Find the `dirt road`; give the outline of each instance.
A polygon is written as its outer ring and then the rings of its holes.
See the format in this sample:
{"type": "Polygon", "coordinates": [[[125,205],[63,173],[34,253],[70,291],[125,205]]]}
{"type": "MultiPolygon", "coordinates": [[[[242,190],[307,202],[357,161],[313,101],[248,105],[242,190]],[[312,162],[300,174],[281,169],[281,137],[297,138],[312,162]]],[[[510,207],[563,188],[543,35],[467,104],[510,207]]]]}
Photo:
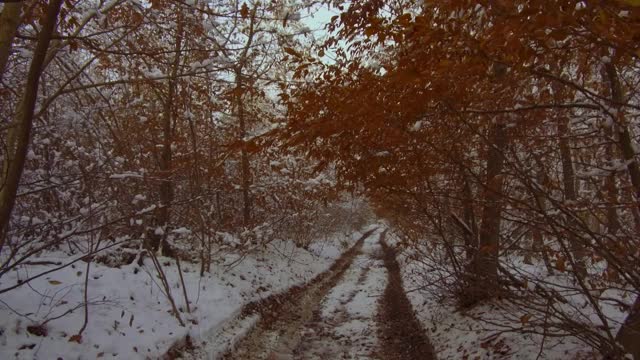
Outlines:
{"type": "Polygon", "coordinates": [[[403,289],[399,270],[393,249],[384,244],[385,231],[377,230],[364,235],[357,243],[338,260],[330,270],[306,285],[252,307],[248,311],[259,313],[260,317],[254,327],[224,355],[223,359],[301,359],[435,359],[429,342],[414,315],[403,289]]]}

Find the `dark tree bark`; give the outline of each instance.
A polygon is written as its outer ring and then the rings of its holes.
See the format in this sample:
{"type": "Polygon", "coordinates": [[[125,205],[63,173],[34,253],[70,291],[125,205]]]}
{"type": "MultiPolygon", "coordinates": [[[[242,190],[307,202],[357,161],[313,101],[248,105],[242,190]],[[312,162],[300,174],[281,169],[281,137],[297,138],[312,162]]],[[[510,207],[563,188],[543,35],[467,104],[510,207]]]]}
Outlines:
{"type": "Polygon", "coordinates": [[[21,21],[21,15],[23,4],[23,2],[13,2],[4,4],[2,12],[0,15],[0,82],[2,82],[4,73],[11,51],[12,44],[21,21]]]}
{"type": "Polygon", "coordinates": [[[489,130],[489,146],[486,165],[486,182],[479,235],[479,247],[470,265],[470,282],[465,301],[470,305],[497,295],[499,290],[498,275],[498,258],[500,243],[500,229],[501,225],[503,178],[502,173],[504,165],[504,151],[506,150],[507,140],[505,125],[497,121],[489,130]]]}
{"type": "Polygon", "coordinates": [[[251,12],[248,33],[248,37],[235,69],[236,93],[236,114],[238,118],[239,126],[239,137],[242,144],[241,151],[241,176],[243,203],[243,226],[249,226],[251,219],[251,211],[252,207],[250,190],[251,182],[251,171],[249,157],[245,141],[247,133],[247,121],[244,107],[245,81],[243,73],[243,69],[246,67],[249,60],[248,53],[252,46],[256,31],[255,27],[257,7],[255,5],[251,12]]]}
{"type": "Polygon", "coordinates": [[[240,139],[243,143],[241,150],[241,176],[243,203],[243,225],[248,226],[251,220],[251,198],[250,194],[251,174],[249,159],[246,147],[244,144],[244,139],[247,133],[247,128],[243,100],[243,80],[242,71],[239,67],[236,73],[236,88],[238,92],[237,99],[237,113],[239,125],[239,135],[240,139]]]}
{"type": "Polygon", "coordinates": [[[465,242],[467,259],[471,259],[475,256],[478,245],[478,229],[473,204],[473,195],[469,179],[463,169],[462,169],[464,202],[463,207],[464,211],[463,212],[464,219],[470,231],[465,233],[465,242]]]}
{"type": "MultiPolygon", "coordinates": [[[[532,247],[535,252],[541,255],[548,273],[553,275],[554,271],[550,261],[547,249],[544,242],[544,234],[539,225],[534,225],[532,229],[532,247]]],[[[541,213],[545,213],[547,205],[543,192],[537,187],[533,189],[536,205],[541,213]]],[[[545,178],[544,169],[542,162],[538,157],[535,160],[538,166],[538,170],[536,172],[536,180],[538,184],[544,184],[547,182],[545,178]]]]}
{"type": "MultiPolygon", "coordinates": [[[[557,133],[562,165],[563,183],[563,188],[565,201],[573,203],[577,200],[576,179],[573,163],[573,156],[569,141],[571,133],[569,127],[569,120],[563,116],[558,122],[558,128],[557,133]]],[[[567,233],[567,237],[572,254],[574,258],[575,268],[576,275],[583,277],[586,275],[586,266],[584,261],[585,255],[585,248],[579,238],[575,236],[574,232],[570,230],[567,233]]],[[[567,227],[574,228],[575,220],[568,216],[566,219],[567,227]]]]}
{"type": "MultiPolygon", "coordinates": [[[[615,115],[614,120],[618,133],[618,144],[620,148],[624,159],[627,164],[627,169],[635,194],[634,202],[636,203],[636,207],[640,207],[640,169],[636,159],[631,136],[623,110],[619,104],[624,103],[625,99],[624,92],[619,80],[617,70],[614,64],[608,62],[604,65],[611,94],[613,104],[618,110],[615,115]]],[[[623,347],[625,351],[633,355],[634,359],[640,359],[640,296],[636,300],[622,326],[616,335],[616,339],[623,347]]]]}
{"type": "Polygon", "coordinates": [[[175,34],[174,58],[171,65],[171,70],[166,97],[164,100],[162,122],[162,137],[163,145],[160,157],[159,166],[161,178],[159,188],[159,197],[161,206],[158,210],[156,222],[163,230],[162,234],[148,233],[152,240],[150,245],[152,251],[157,251],[162,244],[162,256],[172,256],[173,252],[167,241],[167,234],[171,213],[171,206],[173,201],[172,162],[173,129],[175,121],[175,107],[174,105],[181,60],[183,36],[183,23],[180,13],[178,13],[176,35],[175,34]]]}
{"type": "Polygon", "coordinates": [[[46,16],[42,25],[29,69],[25,86],[16,113],[12,126],[8,132],[6,154],[1,176],[0,201],[0,253],[4,244],[7,229],[15,203],[16,196],[30,143],[30,139],[40,78],[45,66],[45,59],[57,22],[62,0],[51,0],[48,5],[46,16]]]}

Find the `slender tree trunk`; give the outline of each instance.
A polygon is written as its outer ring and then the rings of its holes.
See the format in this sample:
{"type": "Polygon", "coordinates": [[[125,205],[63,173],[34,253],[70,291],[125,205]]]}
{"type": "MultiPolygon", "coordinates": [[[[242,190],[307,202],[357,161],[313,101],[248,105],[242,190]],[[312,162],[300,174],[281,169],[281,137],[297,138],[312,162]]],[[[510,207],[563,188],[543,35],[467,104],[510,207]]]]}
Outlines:
{"type": "MultiPolygon", "coordinates": [[[[635,201],[639,210],[640,208],[640,179],[640,168],[636,159],[631,135],[627,125],[625,115],[620,107],[617,113],[616,124],[618,132],[618,144],[622,152],[624,160],[627,164],[627,168],[630,179],[635,191],[635,201]]],[[[612,99],[614,103],[619,104],[624,102],[624,94],[614,65],[610,63],[606,63],[606,70],[611,89],[612,99]]]]}
{"type": "MultiPolygon", "coordinates": [[[[640,169],[637,162],[631,136],[623,110],[620,105],[615,105],[624,103],[625,99],[624,92],[619,80],[617,70],[613,63],[607,62],[605,65],[605,70],[607,77],[613,102],[618,111],[614,120],[618,131],[618,144],[620,148],[624,159],[627,164],[627,169],[635,194],[634,202],[636,203],[636,207],[640,207],[640,169]]],[[[616,339],[623,347],[625,351],[633,355],[634,359],[640,359],[640,296],[636,300],[622,326],[616,335],[616,339]]]]}
{"type": "Polygon", "coordinates": [[[171,204],[173,200],[172,165],[173,126],[175,121],[174,116],[175,111],[174,107],[181,55],[181,50],[183,38],[183,24],[180,14],[178,14],[174,53],[174,58],[172,63],[167,95],[163,108],[162,128],[163,142],[163,146],[159,166],[162,178],[159,189],[159,196],[161,207],[158,212],[158,217],[157,221],[160,227],[164,230],[163,235],[154,237],[153,250],[156,252],[162,241],[162,255],[171,257],[172,253],[170,246],[167,242],[167,234],[171,213],[171,204]]]}
{"type": "MultiPolygon", "coordinates": [[[[532,228],[532,244],[533,250],[541,255],[548,273],[553,275],[554,271],[549,258],[547,249],[545,245],[543,232],[538,225],[532,228]]],[[[534,196],[536,203],[541,213],[545,213],[547,207],[544,195],[540,189],[536,187],[534,190],[534,196]]],[[[542,184],[546,183],[543,168],[540,159],[535,159],[539,166],[536,175],[537,184],[542,184]]]]}
{"type": "MultiPolygon", "coordinates": [[[[564,117],[558,120],[558,128],[557,132],[562,165],[563,183],[564,197],[566,202],[573,203],[577,200],[576,179],[573,163],[573,156],[569,141],[570,132],[568,119],[564,117]]],[[[584,262],[585,254],[585,247],[570,229],[567,233],[567,237],[576,268],[574,270],[578,276],[586,276],[586,266],[584,262]]],[[[571,217],[567,217],[566,222],[569,227],[574,228],[575,220],[571,217]]]]}
{"type": "Polygon", "coordinates": [[[190,116],[188,120],[190,132],[192,140],[191,144],[192,146],[193,159],[192,164],[192,180],[191,178],[192,191],[196,196],[200,194],[201,190],[200,171],[200,161],[198,151],[198,144],[196,130],[196,125],[193,119],[190,116]]]}
{"type": "Polygon", "coordinates": [[[632,354],[634,359],[640,359],[640,297],[638,297],[631,308],[628,315],[622,325],[616,336],[616,341],[621,344],[626,352],[632,354]]]}
{"type": "MultiPolygon", "coordinates": [[[[609,175],[605,179],[605,187],[607,207],[607,232],[610,234],[616,234],[621,227],[616,207],[618,204],[619,191],[616,182],[616,171],[612,170],[609,175]]],[[[607,144],[605,148],[605,159],[610,166],[613,162],[615,155],[615,148],[616,138],[611,128],[607,128],[605,131],[605,140],[607,144]]],[[[603,65],[601,73],[602,77],[606,82],[609,77],[607,71],[606,66],[603,65]]],[[[605,96],[610,97],[611,95],[611,86],[605,89],[605,96]]]]}
{"type": "Polygon", "coordinates": [[[245,138],[247,134],[247,124],[244,107],[244,99],[245,87],[243,75],[243,70],[247,65],[249,60],[248,53],[253,44],[254,36],[256,32],[255,29],[257,8],[257,4],[251,11],[248,33],[248,37],[238,61],[235,71],[236,89],[236,108],[239,124],[239,137],[242,144],[241,151],[241,176],[243,199],[243,226],[249,226],[251,219],[251,196],[250,192],[251,178],[251,172],[249,158],[245,142],[245,138]]]}
{"type": "Polygon", "coordinates": [[[502,173],[504,165],[504,153],[506,149],[507,137],[504,123],[498,122],[491,126],[489,133],[489,147],[486,166],[486,184],[479,236],[479,248],[471,264],[471,281],[467,301],[471,304],[496,296],[499,290],[498,277],[498,262],[500,229],[501,225],[503,178],[502,173]]]}
{"type": "Polygon", "coordinates": [[[243,100],[243,78],[241,69],[239,67],[236,71],[236,81],[237,101],[236,105],[239,124],[239,137],[243,145],[241,148],[241,175],[243,204],[243,225],[248,226],[251,219],[251,201],[250,192],[251,174],[248,154],[244,142],[247,134],[247,130],[243,100]]]}
{"type": "Polygon", "coordinates": [[[252,209],[250,192],[251,174],[249,160],[246,148],[243,147],[241,155],[242,167],[242,177],[243,199],[243,221],[245,226],[249,226],[251,219],[251,207],[252,209]]]}
{"type": "Polygon", "coordinates": [[[22,0],[21,2],[5,3],[1,14],[0,15],[0,82],[2,82],[4,73],[10,54],[12,45],[19,26],[21,22],[21,15],[23,4],[22,0]]]}
{"type": "Polygon", "coordinates": [[[37,98],[39,82],[41,74],[44,69],[44,62],[58,18],[62,0],[51,0],[47,8],[47,12],[37,42],[21,99],[19,103],[13,123],[13,127],[9,129],[7,137],[7,145],[3,171],[0,175],[0,253],[4,244],[7,229],[14,206],[18,188],[24,167],[29,146],[35,106],[37,98]]]}
{"type": "MultiPolygon", "coordinates": [[[[616,182],[616,174],[613,170],[605,179],[605,185],[607,200],[607,232],[611,234],[616,234],[621,227],[616,207],[618,203],[618,190],[616,182]]],[[[608,154],[611,150],[608,146],[607,152],[608,154]]]]}
{"type": "Polygon", "coordinates": [[[218,221],[219,224],[222,224],[223,218],[223,216],[221,204],[220,193],[219,191],[216,191],[215,197],[216,201],[216,209],[218,221]]]}
{"type": "Polygon", "coordinates": [[[463,178],[463,195],[464,193],[463,215],[467,226],[469,227],[470,233],[465,233],[465,242],[467,259],[471,260],[475,256],[478,245],[478,230],[473,205],[473,195],[468,177],[466,175],[463,168],[461,171],[463,178]]]}
{"type": "Polygon", "coordinates": [[[176,261],[176,265],[178,269],[181,285],[183,292],[183,296],[187,313],[191,313],[191,311],[190,304],[186,287],[184,279],[179,256],[175,256],[176,261]]]}

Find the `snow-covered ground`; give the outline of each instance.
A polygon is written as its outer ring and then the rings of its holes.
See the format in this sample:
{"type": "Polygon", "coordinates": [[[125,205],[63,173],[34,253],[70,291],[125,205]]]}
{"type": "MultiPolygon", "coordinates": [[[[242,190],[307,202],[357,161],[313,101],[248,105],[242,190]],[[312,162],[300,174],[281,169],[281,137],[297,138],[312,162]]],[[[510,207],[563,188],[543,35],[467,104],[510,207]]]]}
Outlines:
{"type": "Polygon", "coordinates": [[[386,270],[381,259],[379,232],[366,239],[362,249],[362,253],[356,257],[342,279],[325,297],[318,312],[314,314],[314,318],[303,327],[303,339],[295,351],[296,358],[303,359],[363,359],[372,358],[378,347],[376,318],[379,297],[383,293],[387,280],[386,270]]]}
{"type": "MultiPolygon", "coordinates": [[[[182,263],[187,293],[191,307],[191,314],[187,313],[179,276],[174,260],[167,258],[159,258],[169,281],[172,294],[187,325],[183,328],[172,315],[166,296],[162,293],[159,279],[149,258],[142,267],[132,264],[118,269],[91,263],[88,289],[89,307],[89,322],[81,338],[74,338],[82,325],[84,317],[83,299],[84,261],[51,273],[18,288],[0,295],[0,358],[36,359],[41,358],[87,359],[104,358],[137,359],[156,358],[163,355],[174,344],[189,335],[196,342],[209,341],[209,337],[238,314],[244,304],[284,290],[294,285],[306,282],[329,267],[342,250],[339,244],[352,244],[362,233],[357,232],[347,239],[337,237],[326,242],[324,248],[308,251],[295,247],[292,242],[278,241],[270,243],[267,248],[248,255],[240,262],[236,263],[238,255],[227,255],[222,263],[212,265],[212,273],[199,277],[199,264],[182,263]],[[46,323],[36,331],[31,325],[46,323]]],[[[55,265],[29,265],[0,278],[0,289],[4,289],[30,276],[50,270],[55,265]]],[[[68,257],[58,254],[51,254],[32,260],[58,262],[68,261],[68,257]]]]}
{"type": "MultiPolygon", "coordinates": [[[[452,297],[449,301],[439,301],[432,292],[422,290],[427,279],[420,263],[411,259],[410,251],[406,251],[397,257],[401,268],[405,290],[418,319],[426,330],[433,346],[438,359],[517,359],[526,360],[549,359],[557,360],[566,359],[595,359],[599,358],[593,351],[573,337],[548,337],[543,340],[541,335],[523,333],[516,331],[504,331],[508,324],[508,311],[498,303],[491,303],[477,306],[470,310],[464,311],[457,308],[452,297]]],[[[388,237],[390,243],[395,243],[399,240],[390,233],[388,237]]]]}

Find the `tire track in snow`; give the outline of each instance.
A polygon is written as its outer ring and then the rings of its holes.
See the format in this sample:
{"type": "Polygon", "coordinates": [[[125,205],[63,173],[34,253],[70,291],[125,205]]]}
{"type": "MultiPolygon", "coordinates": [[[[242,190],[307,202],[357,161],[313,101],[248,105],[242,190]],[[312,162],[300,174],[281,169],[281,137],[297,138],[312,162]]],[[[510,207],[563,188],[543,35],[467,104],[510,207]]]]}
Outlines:
{"type": "MultiPolygon", "coordinates": [[[[245,359],[249,360],[270,359],[294,359],[294,351],[302,340],[302,334],[301,330],[305,324],[313,318],[315,310],[319,308],[322,300],[340,281],[348,270],[352,268],[354,261],[366,241],[372,238],[372,234],[377,235],[379,231],[373,230],[366,234],[332,266],[331,270],[320,275],[319,279],[315,280],[293,293],[296,298],[276,299],[275,309],[270,309],[266,312],[261,312],[261,317],[253,329],[222,357],[226,359],[245,359]]],[[[376,241],[379,236],[375,236],[376,241]]]]}
{"type": "Polygon", "coordinates": [[[315,311],[312,320],[307,322],[301,332],[304,340],[299,343],[293,353],[292,359],[377,359],[380,351],[377,339],[377,326],[376,321],[378,297],[384,290],[387,276],[381,257],[381,250],[374,237],[363,245],[363,254],[359,255],[346,273],[342,281],[333,288],[322,301],[320,308],[315,311]]]}
{"type": "Polygon", "coordinates": [[[399,266],[396,259],[396,251],[385,243],[386,230],[380,234],[380,241],[384,254],[384,262],[388,272],[388,282],[380,301],[380,312],[379,317],[380,329],[379,333],[383,346],[382,354],[384,359],[395,360],[435,360],[436,358],[433,348],[422,326],[415,316],[410,302],[405,293],[399,266]]]}

